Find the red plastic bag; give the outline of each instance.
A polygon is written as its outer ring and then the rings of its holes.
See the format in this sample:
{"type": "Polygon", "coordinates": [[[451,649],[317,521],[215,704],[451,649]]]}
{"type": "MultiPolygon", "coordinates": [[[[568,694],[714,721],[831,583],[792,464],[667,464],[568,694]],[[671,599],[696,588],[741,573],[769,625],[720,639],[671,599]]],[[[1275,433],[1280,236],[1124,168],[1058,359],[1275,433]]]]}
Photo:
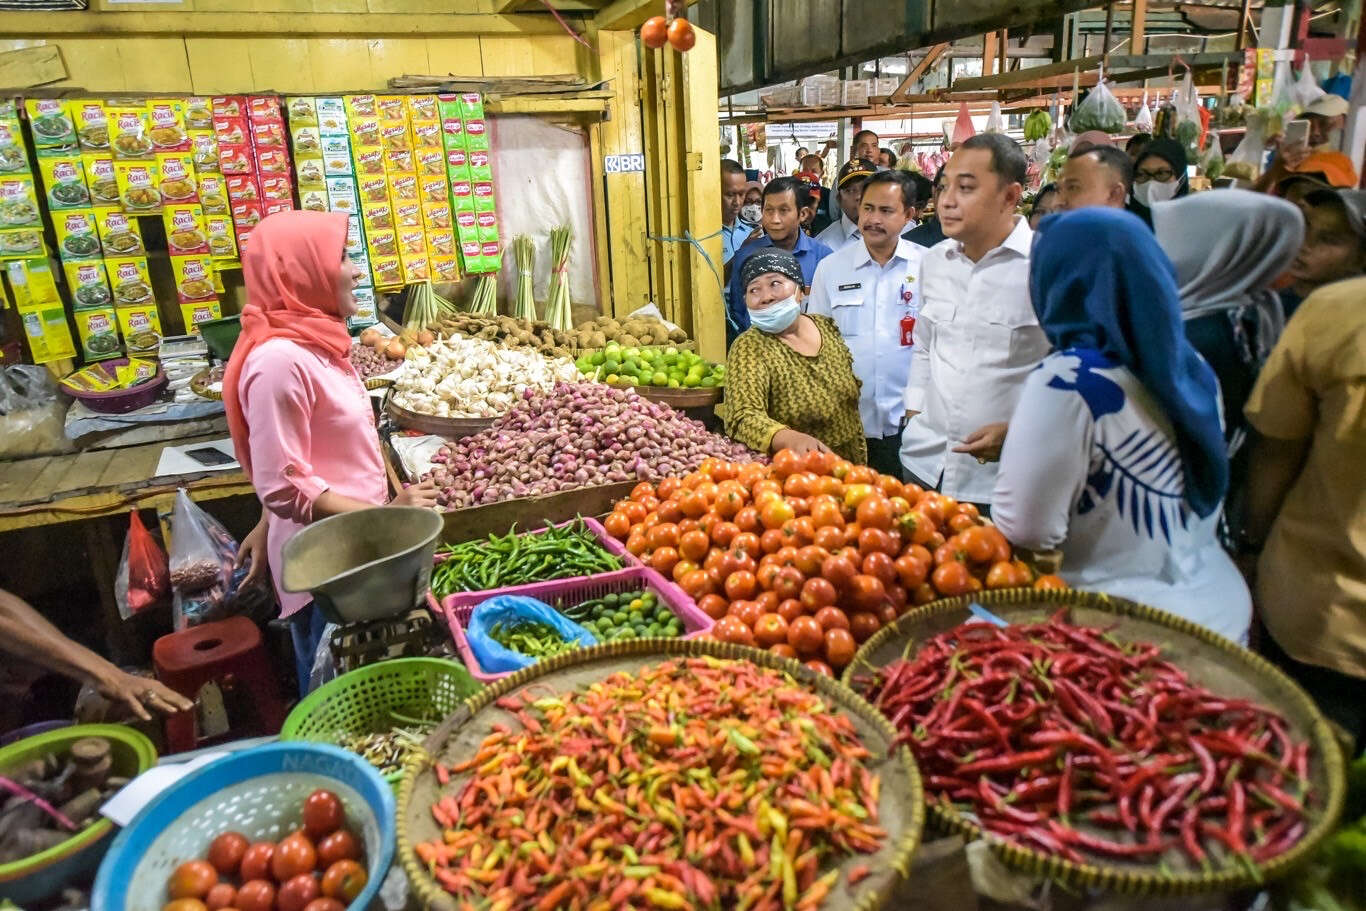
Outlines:
{"type": "Polygon", "coordinates": [[[125,619],[165,597],[170,590],[170,582],[167,555],[157,540],[143,525],[137,511],[133,509],[130,513],[130,524],[115,585],[115,591],[120,614],[125,619]]]}
{"type": "Polygon", "coordinates": [[[950,144],[955,148],[976,134],[976,130],[966,102],[962,102],[955,123],[950,144]]]}

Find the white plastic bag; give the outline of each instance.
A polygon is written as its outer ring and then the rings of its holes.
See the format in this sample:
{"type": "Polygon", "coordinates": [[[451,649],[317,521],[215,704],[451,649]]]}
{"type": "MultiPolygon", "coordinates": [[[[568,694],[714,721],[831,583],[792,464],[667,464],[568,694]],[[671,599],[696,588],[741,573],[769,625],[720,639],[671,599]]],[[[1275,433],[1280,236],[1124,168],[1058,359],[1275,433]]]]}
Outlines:
{"type": "Polygon", "coordinates": [[[1296,104],[1302,109],[1307,107],[1327,93],[1318,84],[1314,77],[1308,61],[1299,70],[1291,90],[1296,104]]]}
{"type": "Polygon", "coordinates": [[[1254,111],[1246,117],[1246,131],[1243,139],[1226,160],[1224,165],[1223,176],[1254,183],[1261,175],[1266,151],[1266,116],[1259,112],[1254,111]]]}
{"type": "Polygon", "coordinates": [[[1153,114],[1148,102],[1148,94],[1145,89],[1142,99],[1142,102],[1139,110],[1134,120],[1134,127],[1137,132],[1144,133],[1151,133],[1153,126],[1153,114]]]}
{"type": "Polygon", "coordinates": [[[1224,174],[1226,163],[1221,146],[1218,131],[1210,130],[1207,139],[1207,148],[1199,163],[1202,172],[1211,181],[1216,180],[1224,174]]]}
{"type": "Polygon", "coordinates": [[[1091,130],[1097,130],[1109,134],[1118,134],[1124,131],[1127,121],[1127,115],[1122,105],[1104,83],[1103,72],[1100,80],[1092,91],[1075,108],[1069,121],[1069,128],[1072,133],[1078,134],[1091,130]]]}
{"type": "Polygon", "coordinates": [[[999,102],[992,101],[989,115],[983,131],[989,133],[1006,133],[1006,126],[999,102]]]}
{"type": "Polygon", "coordinates": [[[1201,133],[1203,128],[1200,114],[1198,94],[1195,88],[1192,73],[1188,71],[1184,77],[1173,101],[1176,113],[1175,124],[1175,138],[1185,147],[1188,160],[1195,161],[1199,157],[1201,133]]]}
{"type": "Polygon", "coordinates": [[[1274,113],[1279,115],[1283,118],[1287,118],[1294,112],[1298,111],[1292,87],[1292,81],[1289,75],[1289,64],[1283,60],[1275,64],[1275,68],[1271,95],[1268,106],[1274,113]]]}
{"type": "Polygon", "coordinates": [[[75,445],[63,434],[67,405],[46,367],[23,364],[0,368],[0,459],[14,459],[73,451],[75,445]]]}
{"type": "Polygon", "coordinates": [[[235,590],[234,565],[238,543],[222,525],[193,502],[185,489],[180,488],[173,508],[169,559],[170,579],[173,590],[173,625],[178,630],[212,620],[222,619],[231,612],[230,599],[235,590]]]}

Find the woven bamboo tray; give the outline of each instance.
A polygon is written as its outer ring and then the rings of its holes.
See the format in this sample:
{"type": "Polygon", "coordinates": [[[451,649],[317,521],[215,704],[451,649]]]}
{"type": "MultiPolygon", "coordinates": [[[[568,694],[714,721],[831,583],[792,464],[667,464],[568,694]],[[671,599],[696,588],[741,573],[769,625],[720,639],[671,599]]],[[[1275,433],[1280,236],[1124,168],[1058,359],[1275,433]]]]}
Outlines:
{"type": "Polygon", "coordinates": [[[1067,885],[1118,894],[1176,896],[1233,891],[1281,877],[1310,855],[1322,839],[1330,833],[1342,811],[1345,794],[1344,760],[1328,723],[1305,692],[1267,660],[1181,617],[1118,597],[1076,590],[1041,592],[1025,589],[1007,589],[936,601],[911,612],[881,630],[861,647],[842,677],[846,683],[903,656],[914,657],[918,643],[972,619],[969,606],[976,602],[1012,624],[1044,621],[1062,606],[1069,606],[1072,622],[1105,626],[1121,641],[1143,641],[1164,646],[1165,658],[1188,672],[1193,680],[1222,695],[1255,701],[1281,712],[1295,737],[1312,741],[1309,782],[1316,799],[1305,836],[1288,851],[1261,865],[1233,866],[1198,873],[1174,872],[1185,868],[1184,856],[1175,851],[1165,858],[1171,873],[1149,864],[1112,861],[1078,864],[990,835],[959,812],[930,800],[927,816],[935,829],[973,839],[984,837],[1006,866],[1024,873],[1053,879],[1067,885]]]}
{"type": "Polygon", "coordinates": [[[713,406],[721,400],[724,387],[715,387],[705,388],[701,387],[676,389],[667,387],[643,386],[632,387],[641,397],[680,409],[713,406]]]}
{"type": "Polygon", "coordinates": [[[450,439],[458,439],[479,433],[489,428],[497,418],[446,418],[414,412],[396,405],[391,398],[387,398],[385,407],[388,414],[399,427],[440,436],[450,439]]]}
{"type": "Polygon", "coordinates": [[[540,661],[497,682],[469,699],[427,738],[426,753],[415,756],[409,762],[398,795],[398,839],[400,860],[422,906],[439,911],[459,911],[456,900],[439,886],[415,853],[415,845],[441,836],[429,810],[440,793],[457,793],[469,775],[452,775],[448,787],[440,788],[431,765],[435,757],[453,765],[475,754],[493,723],[501,722],[518,729],[518,721],[494,702],[533,683],[537,692],[567,691],[592,684],[620,671],[633,672],[669,658],[703,656],[748,660],[762,667],[785,671],[799,684],[814,690],[835,710],[850,716],[872,756],[868,768],[882,777],[879,821],[890,833],[882,851],[873,855],[858,855],[846,860],[842,869],[865,864],[874,872],[851,890],[844,876],[822,907],[842,911],[874,911],[885,906],[901,879],[908,875],[912,857],[919,844],[924,821],[922,781],[907,748],[890,749],[896,730],[870,705],[836,681],[788,660],[755,649],[707,640],[648,639],[606,644],[540,661]]]}
{"type": "Polygon", "coordinates": [[[212,368],[207,368],[191,377],[189,386],[192,392],[203,398],[220,402],[223,398],[221,390],[215,390],[211,388],[208,378],[212,368]]]}

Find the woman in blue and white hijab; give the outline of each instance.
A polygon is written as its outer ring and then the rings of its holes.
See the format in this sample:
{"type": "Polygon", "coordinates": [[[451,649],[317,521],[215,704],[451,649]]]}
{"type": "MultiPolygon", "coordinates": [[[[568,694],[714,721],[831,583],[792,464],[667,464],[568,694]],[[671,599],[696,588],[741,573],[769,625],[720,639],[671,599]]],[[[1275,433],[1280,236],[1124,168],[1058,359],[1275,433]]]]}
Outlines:
{"type": "Polygon", "coordinates": [[[1031,258],[1030,290],[1037,317],[1054,350],[1029,377],[1010,423],[993,499],[992,518],[1013,543],[1032,549],[1062,549],[1062,575],[1075,587],[1104,591],[1167,610],[1241,643],[1246,641],[1252,602],[1243,578],[1216,539],[1216,528],[1228,482],[1228,465],[1220,416],[1219,391],[1213,372],[1186,339],[1173,266],[1139,218],[1117,210],[1087,209],[1046,218],[1041,224],[1031,258]]]}

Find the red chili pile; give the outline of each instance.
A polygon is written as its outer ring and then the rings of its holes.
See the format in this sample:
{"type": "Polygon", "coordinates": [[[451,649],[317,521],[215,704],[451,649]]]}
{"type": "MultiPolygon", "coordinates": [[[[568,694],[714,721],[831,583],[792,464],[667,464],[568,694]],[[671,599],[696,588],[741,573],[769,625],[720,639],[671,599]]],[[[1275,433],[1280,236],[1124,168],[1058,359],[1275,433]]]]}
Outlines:
{"type": "MultiPolygon", "coordinates": [[[[443,837],[415,847],[436,880],[467,908],[607,911],[624,907],[816,910],[837,884],[841,871],[828,868],[853,855],[877,853],[888,834],[878,826],[879,778],[863,764],[869,756],[848,717],[830,712],[822,699],[783,674],[743,662],[703,658],[670,660],[633,674],[619,673],[582,691],[536,697],[525,690],[497,702],[516,715],[520,730],[496,723],[474,757],[452,768],[435,767],[445,793],[431,809],[443,837]],[[457,787],[451,779],[468,771],[472,775],[457,787]]],[[[847,877],[851,886],[870,872],[858,866],[847,877]]]]}
{"type": "Polygon", "coordinates": [[[1292,847],[1305,833],[1310,743],[1295,740],[1283,718],[1260,705],[1219,696],[1193,683],[1152,644],[1120,641],[1101,629],[1070,624],[1064,609],[1045,623],[1001,627],[985,622],[968,623],[927,640],[913,661],[899,660],[855,684],[893,721],[917,757],[929,797],[974,815],[989,832],[1076,862],[1098,857],[1156,864],[1184,857],[1191,869],[1268,860],[1292,847]]]}

